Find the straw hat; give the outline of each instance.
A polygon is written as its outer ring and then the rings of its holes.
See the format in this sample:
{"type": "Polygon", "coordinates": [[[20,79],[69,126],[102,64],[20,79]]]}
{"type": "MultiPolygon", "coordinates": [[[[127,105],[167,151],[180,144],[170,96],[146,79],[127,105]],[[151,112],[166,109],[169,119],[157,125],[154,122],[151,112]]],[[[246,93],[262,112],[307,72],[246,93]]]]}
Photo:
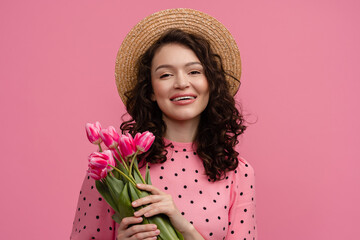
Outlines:
{"type": "MultiPolygon", "coordinates": [[[[170,9],[157,12],[141,20],[127,35],[121,45],[116,58],[115,75],[118,92],[123,102],[126,103],[126,98],[124,94],[135,86],[137,69],[136,68],[136,63],[139,57],[167,30],[171,28],[177,28],[187,32],[201,35],[210,42],[213,51],[221,56],[224,70],[240,80],[241,73],[241,65],[240,54],[236,43],[228,30],[216,19],[200,11],[189,9],[177,8],[179,9],[170,9]]],[[[230,86],[230,94],[235,95],[239,87],[239,82],[227,76],[227,80],[230,86]]]]}

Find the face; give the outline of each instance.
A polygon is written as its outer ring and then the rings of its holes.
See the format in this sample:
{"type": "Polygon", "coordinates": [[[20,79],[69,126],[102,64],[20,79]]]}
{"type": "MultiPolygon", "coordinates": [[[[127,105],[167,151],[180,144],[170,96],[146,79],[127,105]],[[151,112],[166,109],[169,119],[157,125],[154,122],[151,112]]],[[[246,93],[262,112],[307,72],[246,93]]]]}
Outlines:
{"type": "Polygon", "coordinates": [[[208,82],[205,76],[203,67],[199,60],[193,51],[183,45],[177,44],[166,44],[159,48],[153,57],[151,69],[151,75],[153,91],[152,100],[156,101],[163,114],[163,119],[166,123],[169,121],[186,121],[195,123],[195,124],[199,122],[201,114],[207,106],[209,98],[209,89],[208,82]]]}

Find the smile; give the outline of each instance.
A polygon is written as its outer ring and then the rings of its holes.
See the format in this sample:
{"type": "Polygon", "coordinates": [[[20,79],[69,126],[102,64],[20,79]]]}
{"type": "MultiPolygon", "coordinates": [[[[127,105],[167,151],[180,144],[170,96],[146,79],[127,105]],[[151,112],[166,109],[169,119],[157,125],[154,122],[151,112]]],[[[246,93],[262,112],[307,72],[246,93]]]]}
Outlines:
{"type": "Polygon", "coordinates": [[[196,98],[195,96],[180,96],[182,97],[177,97],[170,100],[172,101],[176,101],[174,102],[178,101],[187,100],[192,100],[196,98]]]}

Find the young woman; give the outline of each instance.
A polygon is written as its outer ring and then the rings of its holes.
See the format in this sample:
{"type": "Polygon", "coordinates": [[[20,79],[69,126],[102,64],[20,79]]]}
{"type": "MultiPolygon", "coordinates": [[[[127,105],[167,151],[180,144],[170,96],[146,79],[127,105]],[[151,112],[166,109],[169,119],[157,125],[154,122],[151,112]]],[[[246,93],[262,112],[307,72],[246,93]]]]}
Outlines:
{"type": "MultiPolygon", "coordinates": [[[[199,34],[190,28],[178,28],[183,25],[173,22],[174,15],[182,15],[185,20],[181,24],[187,24],[195,10],[185,9],[174,9],[160,12],[140,22],[142,31],[145,25],[152,30],[147,24],[153,22],[153,26],[159,26],[153,21],[161,16],[162,21],[172,19],[167,26],[157,30],[162,34],[153,33],[156,37],[144,51],[132,50],[131,55],[138,55],[134,82],[126,87],[119,87],[130,78],[117,78],[119,92],[126,105],[127,111],[132,118],[121,125],[121,130],[133,134],[137,132],[150,131],[156,136],[153,146],[148,153],[140,158],[141,163],[149,162],[153,185],[140,185],[140,189],[148,191],[153,194],[132,203],[134,207],[148,205],[135,213],[133,217],[124,218],[119,225],[114,223],[111,218],[113,212],[95,189],[93,179],[86,177],[81,190],[71,238],[72,239],[155,239],[159,232],[154,224],[139,225],[143,217],[150,217],[157,214],[166,214],[175,228],[182,233],[185,239],[256,239],[254,171],[248,162],[238,156],[234,148],[238,142],[237,138],[244,132],[243,117],[236,108],[233,96],[237,89],[238,81],[233,74],[237,69],[224,70],[223,55],[215,51],[212,44],[213,36],[199,34]]],[[[223,29],[222,25],[208,15],[200,13],[202,18],[211,19],[223,29]]],[[[118,54],[117,67],[122,68],[124,72],[130,72],[122,65],[118,54]]],[[[136,45],[145,45],[140,40],[136,45]]],[[[231,51],[239,52],[234,46],[231,51]]],[[[240,60],[236,57],[230,61],[240,60]]],[[[198,25],[204,28],[204,23],[198,25]]]]}

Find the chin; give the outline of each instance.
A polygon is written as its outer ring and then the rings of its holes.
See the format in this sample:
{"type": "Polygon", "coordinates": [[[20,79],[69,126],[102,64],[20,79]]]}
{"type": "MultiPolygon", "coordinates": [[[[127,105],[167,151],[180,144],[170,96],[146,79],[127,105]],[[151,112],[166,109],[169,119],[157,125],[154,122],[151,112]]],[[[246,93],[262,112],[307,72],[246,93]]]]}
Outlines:
{"type": "Polygon", "coordinates": [[[183,113],[185,114],[180,114],[166,117],[169,118],[167,119],[178,121],[198,121],[200,118],[200,113],[199,115],[189,114],[183,113]]]}

